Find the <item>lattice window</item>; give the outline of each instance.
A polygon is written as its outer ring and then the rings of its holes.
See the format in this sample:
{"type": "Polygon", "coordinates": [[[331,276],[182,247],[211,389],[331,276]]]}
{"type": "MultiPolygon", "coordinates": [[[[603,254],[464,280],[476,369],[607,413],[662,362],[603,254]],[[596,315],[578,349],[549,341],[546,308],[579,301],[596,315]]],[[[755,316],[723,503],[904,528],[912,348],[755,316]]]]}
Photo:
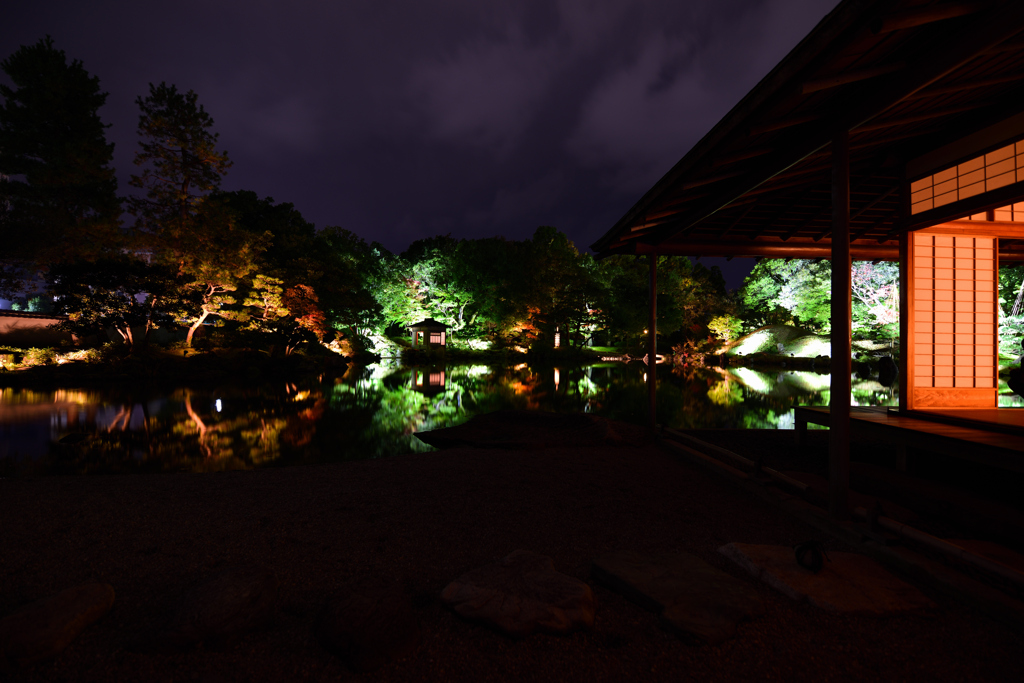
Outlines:
{"type": "Polygon", "coordinates": [[[994,388],[995,378],[996,319],[995,315],[996,265],[996,240],[991,237],[971,237],[956,235],[914,233],[913,238],[914,280],[914,386],[942,388],[994,388]]]}
{"type": "MultiPolygon", "coordinates": [[[[994,210],[992,220],[1002,222],[1024,222],[1024,203],[1015,203],[1015,204],[1004,206],[994,210]]],[[[966,220],[975,221],[989,221],[988,213],[980,213],[968,216],[966,220]]]]}
{"type": "Polygon", "coordinates": [[[442,344],[442,333],[438,332],[430,332],[430,344],[442,344]]]}
{"type": "Polygon", "coordinates": [[[1017,182],[1024,181],[1024,140],[1006,146],[953,167],[911,183],[911,213],[914,214],[961,200],[1017,182]]]}

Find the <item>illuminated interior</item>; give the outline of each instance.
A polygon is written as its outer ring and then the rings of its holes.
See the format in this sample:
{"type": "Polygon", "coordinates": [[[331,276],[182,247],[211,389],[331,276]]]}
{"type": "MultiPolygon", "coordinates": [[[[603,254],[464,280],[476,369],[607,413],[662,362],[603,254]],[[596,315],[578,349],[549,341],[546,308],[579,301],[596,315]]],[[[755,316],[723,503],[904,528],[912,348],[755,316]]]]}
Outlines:
{"type": "Polygon", "coordinates": [[[996,407],[997,321],[996,299],[998,266],[996,237],[960,234],[949,234],[957,228],[947,225],[913,233],[911,267],[913,307],[911,356],[912,372],[912,403],[919,408],[957,405],[963,407],[996,407]]]}

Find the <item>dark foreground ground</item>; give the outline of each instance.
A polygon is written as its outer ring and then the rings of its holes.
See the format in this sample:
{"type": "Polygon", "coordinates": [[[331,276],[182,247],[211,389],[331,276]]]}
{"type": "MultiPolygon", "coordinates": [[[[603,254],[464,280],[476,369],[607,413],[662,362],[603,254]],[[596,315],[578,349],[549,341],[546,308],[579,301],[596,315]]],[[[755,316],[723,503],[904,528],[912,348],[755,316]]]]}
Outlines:
{"type": "MultiPolygon", "coordinates": [[[[0,480],[0,615],[70,586],[95,579],[113,585],[118,595],[113,609],[53,660],[6,674],[18,681],[238,681],[320,680],[445,681],[530,680],[600,681],[639,680],[1024,680],[1024,636],[945,596],[923,589],[938,607],[926,613],[882,618],[836,616],[791,600],[759,584],[767,614],[740,626],[738,637],[719,646],[689,644],[660,627],[657,617],[589,579],[590,562],[598,554],[621,549],[650,554],[684,550],[753,585],[753,580],[715,550],[728,542],[792,545],[823,534],[723,481],[690,467],[633,428],[620,427],[621,442],[547,448],[459,449],[366,462],[204,475],[91,476],[0,480]],[[439,602],[440,591],[455,577],[521,548],[551,556],[558,570],[590,582],[599,601],[595,630],[562,637],[536,635],[518,642],[458,618],[439,602]],[[282,586],[282,608],[272,626],[217,649],[170,654],[139,654],[127,648],[138,629],[169,600],[224,566],[257,564],[277,574],[282,586]],[[358,677],[318,644],[311,629],[321,605],[347,587],[368,582],[389,582],[410,594],[423,630],[423,643],[413,656],[358,677]]],[[[826,549],[848,549],[826,540],[826,549]]]]}

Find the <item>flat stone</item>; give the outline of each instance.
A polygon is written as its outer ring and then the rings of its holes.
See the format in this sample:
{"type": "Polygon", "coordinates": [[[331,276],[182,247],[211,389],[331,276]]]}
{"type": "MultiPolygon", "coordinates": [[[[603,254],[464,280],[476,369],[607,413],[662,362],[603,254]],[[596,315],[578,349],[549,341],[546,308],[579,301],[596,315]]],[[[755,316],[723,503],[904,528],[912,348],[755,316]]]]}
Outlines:
{"type": "Polygon", "coordinates": [[[233,567],[219,571],[201,584],[181,596],[166,623],[156,634],[150,646],[158,650],[173,650],[187,648],[198,644],[228,641],[242,634],[266,626],[276,614],[278,598],[278,584],[274,576],[264,569],[253,567],[233,567]]]}
{"type": "Polygon", "coordinates": [[[419,624],[408,597],[400,587],[373,587],[354,590],[328,603],[317,617],[315,628],[318,639],[327,650],[344,660],[349,667],[357,673],[373,671],[388,662],[412,655],[420,645],[421,635],[419,624]]]}
{"type": "Polygon", "coordinates": [[[764,613],[763,601],[752,586],[713,567],[696,557],[683,552],[657,557],[649,557],[625,551],[599,557],[593,561],[592,575],[610,588],[643,606],[660,614],[665,625],[678,633],[710,643],[717,643],[735,636],[737,623],[764,613]]]}
{"type": "Polygon", "coordinates": [[[66,590],[28,605],[16,612],[0,620],[0,661],[5,660],[12,664],[25,665],[55,656],[65,649],[84,629],[107,613],[114,603],[115,597],[114,589],[110,585],[99,583],[87,583],[66,590]]]}
{"type": "Polygon", "coordinates": [[[584,582],[556,571],[551,558],[524,550],[517,550],[498,562],[470,571],[449,584],[441,594],[441,599],[462,617],[490,625],[511,637],[521,638],[536,632],[562,634],[593,627],[596,609],[596,603],[591,588],[584,582]]]}
{"type": "Polygon", "coordinates": [[[934,603],[914,587],[893,576],[873,560],[863,555],[841,552],[828,552],[822,570],[816,574],[798,565],[792,547],[731,543],[718,549],[757,578],[795,600],[804,601],[827,611],[846,614],[883,615],[935,607],[934,603]]]}

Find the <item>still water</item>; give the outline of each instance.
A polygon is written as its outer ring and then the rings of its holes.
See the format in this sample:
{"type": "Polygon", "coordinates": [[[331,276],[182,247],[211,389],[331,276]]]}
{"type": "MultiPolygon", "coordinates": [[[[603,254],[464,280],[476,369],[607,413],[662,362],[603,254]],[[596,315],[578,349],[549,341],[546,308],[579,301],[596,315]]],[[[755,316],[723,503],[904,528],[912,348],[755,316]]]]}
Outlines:
{"type": "MultiPolygon", "coordinates": [[[[199,472],[385,457],[403,453],[433,450],[415,438],[416,432],[457,425],[478,414],[507,409],[582,412],[644,424],[647,414],[646,365],[611,363],[580,367],[533,366],[525,363],[511,367],[467,365],[427,368],[391,367],[385,365],[353,366],[341,377],[308,378],[302,382],[147,391],[133,388],[36,390],[0,388],[0,475],[191,471],[199,472]]],[[[747,369],[704,369],[686,374],[659,366],[658,422],[676,428],[792,428],[794,405],[823,405],[829,401],[829,376],[803,372],[766,373],[747,369]]],[[[894,405],[899,401],[894,387],[882,387],[876,379],[853,378],[854,405],[894,405]]]]}

